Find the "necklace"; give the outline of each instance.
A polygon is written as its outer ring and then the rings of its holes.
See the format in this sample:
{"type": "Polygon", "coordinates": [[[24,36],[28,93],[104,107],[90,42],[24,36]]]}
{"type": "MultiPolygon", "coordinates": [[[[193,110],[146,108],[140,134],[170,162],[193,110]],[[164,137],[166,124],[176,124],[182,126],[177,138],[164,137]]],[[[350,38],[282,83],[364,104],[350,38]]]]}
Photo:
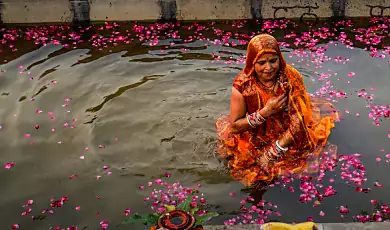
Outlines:
{"type": "Polygon", "coordinates": [[[267,86],[259,80],[258,80],[263,87],[267,89],[273,89],[277,81],[275,80],[273,80],[273,82],[271,86],[267,86]]]}
{"type": "Polygon", "coordinates": [[[262,88],[269,92],[270,93],[274,94],[276,92],[274,92],[275,87],[277,84],[279,77],[279,75],[275,77],[271,86],[267,86],[263,83],[259,79],[256,74],[256,82],[259,82],[262,88]]]}

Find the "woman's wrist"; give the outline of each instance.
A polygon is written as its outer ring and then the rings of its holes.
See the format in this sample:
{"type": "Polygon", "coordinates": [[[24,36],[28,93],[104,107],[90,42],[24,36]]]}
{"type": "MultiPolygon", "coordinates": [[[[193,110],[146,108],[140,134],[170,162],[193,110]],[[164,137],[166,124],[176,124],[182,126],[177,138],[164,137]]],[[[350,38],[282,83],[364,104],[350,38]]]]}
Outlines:
{"type": "Polygon", "coordinates": [[[285,149],[289,147],[289,143],[287,143],[284,139],[284,138],[279,139],[281,140],[277,140],[277,144],[281,149],[285,149]]]}
{"type": "Polygon", "coordinates": [[[266,106],[265,106],[258,112],[263,116],[261,117],[268,118],[271,114],[272,116],[272,113],[268,107],[266,106]]]}
{"type": "Polygon", "coordinates": [[[284,152],[288,151],[288,146],[286,144],[279,140],[277,140],[276,143],[277,148],[280,150],[284,152]]]}
{"type": "Polygon", "coordinates": [[[251,114],[248,114],[246,118],[248,123],[252,128],[256,128],[256,127],[261,125],[262,124],[266,121],[266,118],[263,117],[260,112],[255,112],[251,114]]]}

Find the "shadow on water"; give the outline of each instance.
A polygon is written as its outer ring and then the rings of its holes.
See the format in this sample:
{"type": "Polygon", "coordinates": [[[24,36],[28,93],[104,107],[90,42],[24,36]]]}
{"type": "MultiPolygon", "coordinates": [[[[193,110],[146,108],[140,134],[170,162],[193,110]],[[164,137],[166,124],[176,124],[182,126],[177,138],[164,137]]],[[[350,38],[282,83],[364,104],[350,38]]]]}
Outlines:
{"type": "Polygon", "coordinates": [[[5,215],[0,226],[4,229],[17,222],[31,230],[57,226],[64,228],[72,224],[89,229],[99,228],[99,221],[108,220],[115,225],[123,220],[123,210],[130,207],[135,212],[146,212],[151,208],[141,200],[148,193],[135,189],[155,178],[161,178],[167,170],[172,173],[172,178],[165,178],[171,182],[179,181],[189,186],[199,183],[210,203],[208,207],[222,214],[215,223],[220,224],[240,213],[240,201],[250,195],[255,199],[249,203],[255,205],[263,199],[279,205],[278,209],[283,215],[277,221],[306,221],[308,216],[314,216],[315,221],[324,222],[352,221],[358,210],[371,208],[369,200],[380,200],[389,203],[387,173],[383,154],[388,153],[388,121],[382,117],[383,124],[379,127],[373,126],[367,102],[362,96],[354,96],[359,92],[363,95],[375,93],[375,104],[390,105],[386,85],[390,84],[388,77],[388,59],[372,57],[378,54],[389,54],[390,38],[386,29],[380,21],[366,18],[337,21],[321,21],[316,25],[288,20],[253,20],[158,23],[130,22],[96,23],[84,26],[54,25],[7,25],[0,30],[0,137],[1,159],[5,162],[16,162],[13,168],[0,170],[1,189],[0,210],[5,215]],[[283,186],[268,187],[264,189],[246,189],[231,178],[225,166],[214,155],[216,148],[215,119],[229,111],[230,88],[234,77],[243,69],[246,45],[252,35],[271,32],[281,43],[286,59],[303,74],[308,92],[330,99],[343,114],[342,120],[331,133],[330,141],[339,147],[341,154],[361,153],[369,178],[364,186],[369,187],[377,181],[383,183],[383,190],[376,187],[369,193],[357,193],[353,185],[340,178],[340,169],[325,175],[322,187],[334,186],[338,193],[322,203],[320,207],[313,207],[311,203],[297,204],[301,194],[298,180],[288,185],[296,191],[291,193],[283,186]],[[19,217],[27,200],[34,200],[33,214],[37,216],[50,202],[50,197],[70,196],[68,204],[39,221],[19,217]],[[341,205],[348,205],[351,214],[342,220],[337,209],[341,205]],[[377,43],[369,45],[364,43],[375,41],[374,35],[383,37],[377,43]],[[318,217],[319,209],[324,210],[326,216],[318,217]],[[335,97],[344,93],[349,97],[335,97]],[[374,161],[378,157],[383,158],[381,162],[374,161]],[[348,77],[352,71],[357,75],[348,77]],[[81,207],[80,211],[75,211],[75,207],[81,207]],[[352,44],[354,49],[347,48],[352,44]]]}
{"type": "Polygon", "coordinates": [[[195,183],[202,182],[202,183],[211,184],[218,184],[229,183],[233,181],[231,177],[227,174],[223,175],[219,170],[205,170],[201,168],[188,168],[184,169],[178,169],[176,170],[182,174],[191,174],[195,175],[198,179],[194,180],[195,183]]]}

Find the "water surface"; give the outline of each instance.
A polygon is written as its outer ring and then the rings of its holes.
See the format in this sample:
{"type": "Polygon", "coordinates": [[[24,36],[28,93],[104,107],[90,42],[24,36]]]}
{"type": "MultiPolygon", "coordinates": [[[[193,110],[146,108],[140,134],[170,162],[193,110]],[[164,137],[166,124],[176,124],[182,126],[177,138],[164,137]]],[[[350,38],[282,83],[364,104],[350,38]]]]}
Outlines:
{"type": "MultiPolygon", "coordinates": [[[[322,98],[331,100],[340,111],[343,118],[332,132],[329,142],[338,147],[338,154],[346,155],[359,153],[367,171],[367,181],[363,187],[373,188],[368,194],[356,192],[355,185],[349,185],[340,179],[340,169],[326,174],[324,186],[334,185],[337,195],[325,198],[320,206],[312,207],[312,203],[303,204],[299,203],[299,181],[294,182],[295,193],[279,186],[269,189],[263,198],[277,205],[282,216],[272,218],[281,221],[304,221],[311,215],[316,222],[338,222],[349,221],[362,210],[373,210],[370,200],[374,199],[389,203],[388,165],[385,156],[390,150],[388,135],[389,121],[383,118],[378,128],[368,116],[370,111],[364,98],[358,97],[358,92],[364,89],[375,97],[375,105],[388,105],[390,101],[387,91],[389,84],[389,40],[387,28],[379,28],[386,23],[361,21],[325,22],[312,28],[307,25],[281,19],[281,21],[265,21],[263,25],[255,22],[192,22],[177,24],[139,24],[129,23],[99,24],[87,29],[79,30],[65,26],[41,26],[8,27],[1,30],[2,39],[0,62],[0,137],[1,159],[3,163],[14,162],[14,167],[0,170],[1,189],[0,208],[2,214],[1,229],[8,229],[17,222],[24,229],[48,229],[55,226],[67,227],[72,225],[84,229],[98,229],[100,220],[109,220],[111,228],[123,221],[125,209],[130,207],[133,212],[146,212],[150,209],[141,199],[147,192],[137,190],[139,186],[160,177],[168,171],[173,175],[168,181],[178,181],[190,187],[199,183],[213,209],[221,213],[212,223],[217,224],[235,216],[231,212],[240,208],[240,200],[247,196],[241,184],[231,179],[215,153],[215,121],[220,115],[228,113],[232,81],[243,67],[246,44],[252,34],[270,31],[283,45],[283,52],[288,63],[292,64],[303,74],[308,92],[322,94],[322,98]],[[30,217],[49,207],[51,197],[58,199],[62,196],[68,196],[70,201],[43,220],[32,221],[30,217]],[[357,42],[353,28],[369,28],[377,28],[366,34],[385,35],[385,39],[374,45],[357,42]],[[21,216],[26,200],[35,200],[29,216],[21,216]],[[350,213],[345,220],[340,219],[339,205],[349,206],[350,213]],[[374,57],[365,48],[370,46],[379,48],[378,54],[383,54],[386,58],[374,57]],[[346,31],[346,35],[354,44],[351,50],[340,31],[346,31]],[[331,94],[344,91],[348,98],[341,98],[331,94]],[[383,188],[374,187],[374,181],[382,182],[383,188]],[[328,178],[334,178],[336,183],[327,183],[328,178]],[[294,41],[304,41],[297,47],[294,41]],[[356,72],[355,76],[349,77],[349,72],[356,72]],[[235,191],[236,197],[228,196],[235,191]],[[334,61],[338,56],[343,61],[334,61]],[[326,216],[319,216],[321,210],[326,216]],[[382,162],[375,161],[378,156],[382,162]]],[[[137,229],[133,225],[117,229],[137,229]]]]}

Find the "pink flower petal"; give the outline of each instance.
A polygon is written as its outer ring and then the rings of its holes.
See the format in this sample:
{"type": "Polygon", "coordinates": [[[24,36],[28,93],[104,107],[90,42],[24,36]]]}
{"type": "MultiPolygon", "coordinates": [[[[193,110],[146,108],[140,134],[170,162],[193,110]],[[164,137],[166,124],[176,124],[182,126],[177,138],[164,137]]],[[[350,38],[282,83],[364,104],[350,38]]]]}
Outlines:
{"type": "Polygon", "coordinates": [[[74,174],[70,176],[69,179],[74,179],[78,177],[76,176],[78,175],[74,174]]]}
{"type": "Polygon", "coordinates": [[[348,208],[343,206],[340,206],[340,213],[343,214],[348,214],[349,212],[348,208]]]}
{"type": "Polygon", "coordinates": [[[378,182],[376,182],[373,184],[377,187],[382,188],[384,186],[378,182]]]}
{"type": "Polygon", "coordinates": [[[10,168],[14,167],[15,163],[14,162],[10,162],[5,164],[4,165],[5,170],[6,169],[10,169],[10,168]]]}
{"type": "Polygon", "coordinates": [[[125,216],[127,216],[131,213],[131,209],[130,208],[126,208],[126,210],[124,212],[125,216]]]}

